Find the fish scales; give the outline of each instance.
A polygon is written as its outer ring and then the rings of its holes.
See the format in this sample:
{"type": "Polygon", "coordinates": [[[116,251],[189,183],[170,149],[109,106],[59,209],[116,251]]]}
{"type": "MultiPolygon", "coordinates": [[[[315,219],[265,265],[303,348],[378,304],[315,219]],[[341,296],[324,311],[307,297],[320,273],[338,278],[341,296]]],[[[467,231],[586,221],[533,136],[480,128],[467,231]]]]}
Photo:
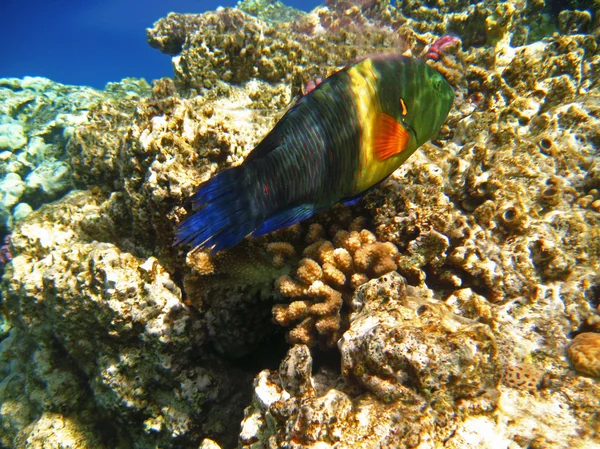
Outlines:
{"type": "MultiPolygon", "coordinates": [[[[319,192],[328,191],[336,193],[334,189],[346,191],[348,182],[341,174],[353,170],[357,163],[358,141],[356,137],[359,131],[353,124],[355,120],[342,120],[343,117],[350,117],[354,112],[352,105],[344,102],[330,102],[330,95],[323,95],[300,105],[282,126],[283,139],[282,146],[285,150],[275,152],[265,161],[267,165],[259,170],[261,183],[269,188],[270,208],[279,208],[293,201],[304,203],[319,197],[319,192]],[[339,165],[331,164],[329,154],[334,154],[334,159],[339,165]]],[[[331,88],[334,89],[345,88],[343,84],[331,88]]]]}
{"type": "Polygon", "coordinates": [[[298,156],[299,164],[289,168],[296,173],[310,174],[312,179],[309,185],[310,189],[303,189],[302,184],[296,186],[299,200],[314,200],[319,198],[319,192],[332,192],[333,187],[343,188],[344,181],[342,174],[354,169],[358,149],[356,136],[360,131],[353,125],[355,112],[352,104],[344,101],[331,102],[331,97],[338,95],[337,91],[347,88],[341,79],[337,82],[323,87],[324,92],[316,89],[314,97],[300,105],[290,118],[291,125],[290,134],[289,151],[298,156]],[[338,165],[332,165],[330,154],[333,154],[333,159],[338,165]]]}
{"type": "Polygon", "coordinates": [[[423,62],[413,58],[391,55],[364,59],[332,75],[294,105],[239,166],[221,172],[200,186],[190,201],[195,212],[178,226],[175,242],[218,251],[232,247],[248,235],[258,236],[303,220],[338,202],[352,204],[385,179],[419,147],[438,132],[452,105],[454,95],[451,87],[440,74],[423,62]]]}

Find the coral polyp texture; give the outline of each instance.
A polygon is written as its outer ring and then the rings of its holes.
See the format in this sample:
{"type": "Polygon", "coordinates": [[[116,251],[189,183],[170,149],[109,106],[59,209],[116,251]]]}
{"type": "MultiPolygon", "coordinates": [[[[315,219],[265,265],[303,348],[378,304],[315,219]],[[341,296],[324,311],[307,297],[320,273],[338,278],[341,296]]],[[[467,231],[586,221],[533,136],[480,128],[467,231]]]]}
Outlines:
{"type": "Polygon", "coordinates": [[[600,445],[598,343],[600,330],[600,65],[597,3],[581,2],[462,0],[443,2],[331,0],[302,15],[277,2],[243,1],[240,6],[197,14],[171,13],[146,31],[151,45],[172,58],[175,76],[147,83],[131,79],[108,85],[104,91],[60,85],[41,78],[0,80],[0,234],[12,236],[3,246],[0,328],[0,447],[266,448],[366,448],[595,447],[600,445]],[[241,162],[299,96],[318,87],[318,80],[363,56],[393,52],[424,58],[453,85],[455,104],[439,134],[355,206],[333,208],[302,223],[240,244],[216,255],[171,245],[175,229],[191,212],[184,201],[202,181],[241,162]]]}

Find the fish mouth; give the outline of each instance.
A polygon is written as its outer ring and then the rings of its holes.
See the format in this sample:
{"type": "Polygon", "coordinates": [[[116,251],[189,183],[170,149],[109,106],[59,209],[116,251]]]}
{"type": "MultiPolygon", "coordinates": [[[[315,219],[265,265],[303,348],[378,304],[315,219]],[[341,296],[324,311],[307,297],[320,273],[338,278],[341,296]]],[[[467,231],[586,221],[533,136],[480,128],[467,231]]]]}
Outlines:
{"type": "Polygon", "coordinates": [[[419,145],[419,141],[418,136],[415,130],[412,126],[406,126],[406,127],[410,133],[411,133],[418,145],[419,145]]]}

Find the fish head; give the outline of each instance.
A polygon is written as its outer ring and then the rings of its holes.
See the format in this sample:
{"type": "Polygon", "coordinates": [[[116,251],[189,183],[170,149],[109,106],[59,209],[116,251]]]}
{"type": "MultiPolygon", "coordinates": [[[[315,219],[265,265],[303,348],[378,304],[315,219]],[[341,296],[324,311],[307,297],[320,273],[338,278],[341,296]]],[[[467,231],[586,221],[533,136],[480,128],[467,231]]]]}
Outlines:
{"type": "Polygon", "coordinates": [[[424,62],[415,58],[395,55],[379,58],[374,61],[380,79],[378,95],[381,103],[382,112],[393,117],[410,133],[410,138],[406,148],[410,153],[435,136],[446,119],[454,101],[454,92],[451,86],[439,72],[424,62]]]}
{"type": "Polygon", "coordinates": [[[412,58],[407,58],[403,65],[402,77],[398,80],[399,84],[400,107],[397,116],[402,124],[413,133],[417,148],[436,136],[445,121],[454,102],[454,92],[452,87],[444,77],[436,70],[422,61],[412,58]]]}

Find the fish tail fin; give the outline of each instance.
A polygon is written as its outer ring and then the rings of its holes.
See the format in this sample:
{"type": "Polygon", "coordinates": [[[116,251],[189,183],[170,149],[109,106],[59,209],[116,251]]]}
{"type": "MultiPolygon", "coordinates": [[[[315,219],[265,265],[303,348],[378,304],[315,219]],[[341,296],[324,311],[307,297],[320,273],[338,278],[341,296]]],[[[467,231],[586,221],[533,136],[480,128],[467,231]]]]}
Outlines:
{"type": "Polygon", "coordinates": [[[263,219],[252,196],[252,189],[248,188],[246,180],[250,178],[246,172],[249,168],[243,165],[221,172],[201,185],[193,196],[188,199],[195,212],[180,224],[177,229],[174,244],[186,244],[190,243],[195,247],[210,248],[213,253],[232,247],[250,234],[262,223],[263,219]]]}

